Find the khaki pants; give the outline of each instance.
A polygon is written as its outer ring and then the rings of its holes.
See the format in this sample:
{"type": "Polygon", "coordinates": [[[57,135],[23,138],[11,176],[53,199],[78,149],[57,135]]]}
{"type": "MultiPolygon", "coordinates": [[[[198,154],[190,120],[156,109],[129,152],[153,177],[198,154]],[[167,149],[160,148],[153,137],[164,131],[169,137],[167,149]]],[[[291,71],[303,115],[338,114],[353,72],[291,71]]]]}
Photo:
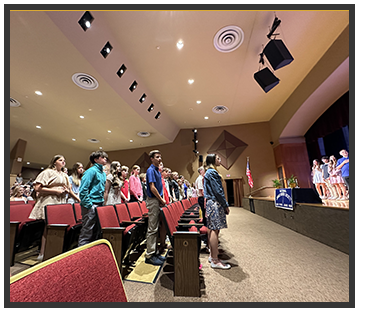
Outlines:
{"type": "Polygon", "coordinates": [[[161,208],[160,207],[159,200],[156,198],[152,198],[147,196],[146,201],[146,205],[148,209],[148,227],[146,237],[146,243],[147,247],[146,254],[146,258],[149,258],[156,253],[157,247],[158,234],[160,217],[161,208]]]}

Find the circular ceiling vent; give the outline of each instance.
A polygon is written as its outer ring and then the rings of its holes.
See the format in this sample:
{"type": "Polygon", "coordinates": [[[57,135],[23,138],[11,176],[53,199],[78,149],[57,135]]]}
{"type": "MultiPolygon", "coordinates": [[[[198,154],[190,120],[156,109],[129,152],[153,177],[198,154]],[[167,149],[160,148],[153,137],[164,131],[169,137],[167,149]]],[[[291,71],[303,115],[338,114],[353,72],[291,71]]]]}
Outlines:
{"type": "Polygon", "coordinates": [[[90,138],[92,139],[88,139],[87,141],[93,143],[99,143],[100,141],[94,138],[90,138]]]}
{"type": "Polygon", "coordinates": [[[137,133],[138,136],[143,137],[149,137],[150,135],[150,133],[148,132],[141,131],[137,133]]]}
{"type": "Polygon", "coordinates": [[[214,45],[215,47],[218,51],[226,53],[231,52],[237,49],[242,43],[244,39],[244,33],[240,27],[236,26],[226,26],[218,31],[215,36],[214,39],[214,45]]]}
{"type": "Polygon", "coordinates": [[[82,73],[75,73],[72,77],[73,82],[78,86],[84,89],[89,90],[93,90],[97,88],[98,88],[99,85],[97,80],[93,77],[90,75],[82,73]]]}
{"type": "Polygon", "coordinates": [[[13,107],[19,107],[21,105],[20,102],[10,97],[10,106],[13,107]]]}
{"type": "Polygon", "coordinates": [[[212,110],[214,113],[221,114],[225,113],[229,110],[226,106],[220,105],[218,105],[214,107],[213,106],[212,110]]]}

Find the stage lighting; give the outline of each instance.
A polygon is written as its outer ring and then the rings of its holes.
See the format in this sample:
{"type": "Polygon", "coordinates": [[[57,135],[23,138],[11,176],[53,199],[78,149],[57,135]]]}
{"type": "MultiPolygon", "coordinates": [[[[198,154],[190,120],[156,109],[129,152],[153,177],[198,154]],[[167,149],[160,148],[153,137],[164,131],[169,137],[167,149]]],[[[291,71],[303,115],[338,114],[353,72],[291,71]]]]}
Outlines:
{"type": "Polygon", "coordinates": [[[94,19],[92,15],[91,15],[89,11],[86,11],[83,15],[78,22],[80,26],[81,26],[84,31],[88,31],[86,30],[91,27],[91,24],[94,19]]]}
{"type": "Polygon", "coordinates": [[[110,41],[108,41],[100,52],[105,59],[109,54],[110,54],[112,49],[113,49],[112,45],[108,42],[110,41]]]}
{"type": "Polygon", "coordinates": [[[137,88],[138,84],[135,80],[129,88],[130,91],[132,92],[137,88]]]}
{"type": "Polygon", "coordinates": [[[280,25],[281,21],[282,20],[279,20],[276,16],[274,20],[270,31],[268,35],[267,33],[267,37],[270,39],[272,35],[276,35],[275,36],[279,34],[273,34],[279,25],[280,25]]]}
{"type": "Polygon", "coordinates": [[[149,111],[147,112],[151,112],[154,108],[154,104],[152,103],[147,110],[149,111]]]}
{"type": "Polygon", "coordinates": [[[162,113],[158,112],[155,117],[155,119],[159,119],[161,114],[162,113]]]}
{"type": "Polygon", "coordinates": [[[121,77],[123,76],[127,69],[125,65],[123,64],[117,72],[117,74],[120,78],[121,77]]]}
{"type": "Polygon", "coordinates": [[[143,103],[145,100],[147,96],[145,95],[147,94],[143,94],[139,100],[140,103],[143,103]]]}

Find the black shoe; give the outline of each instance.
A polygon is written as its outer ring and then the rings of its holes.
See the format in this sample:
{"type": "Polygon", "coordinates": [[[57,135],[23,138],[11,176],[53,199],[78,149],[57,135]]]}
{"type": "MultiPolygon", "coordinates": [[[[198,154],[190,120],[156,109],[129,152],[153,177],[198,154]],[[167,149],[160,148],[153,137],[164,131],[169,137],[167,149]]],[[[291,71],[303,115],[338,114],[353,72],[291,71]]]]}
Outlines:
{"type": "Polygon", "coordinates": [[[150,264],[157,266],[161,266],[162,265],[164,261],[159,258],[158,256],[154,255],[149,258],[145,258],[145,263],[150,264]]]}

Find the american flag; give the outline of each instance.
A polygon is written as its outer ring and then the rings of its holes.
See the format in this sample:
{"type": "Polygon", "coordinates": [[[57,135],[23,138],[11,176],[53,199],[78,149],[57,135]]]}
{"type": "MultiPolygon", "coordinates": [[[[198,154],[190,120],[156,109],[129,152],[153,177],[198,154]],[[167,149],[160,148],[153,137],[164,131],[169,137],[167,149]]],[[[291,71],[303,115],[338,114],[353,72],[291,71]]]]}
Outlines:
{"type": "Polygon", "coordinates": [[[253,188],[253,181],[249,166],[249,161],[247,161],[247,165],[246,174],[248,178],[248,182],[250,187],[253,188]]]}

